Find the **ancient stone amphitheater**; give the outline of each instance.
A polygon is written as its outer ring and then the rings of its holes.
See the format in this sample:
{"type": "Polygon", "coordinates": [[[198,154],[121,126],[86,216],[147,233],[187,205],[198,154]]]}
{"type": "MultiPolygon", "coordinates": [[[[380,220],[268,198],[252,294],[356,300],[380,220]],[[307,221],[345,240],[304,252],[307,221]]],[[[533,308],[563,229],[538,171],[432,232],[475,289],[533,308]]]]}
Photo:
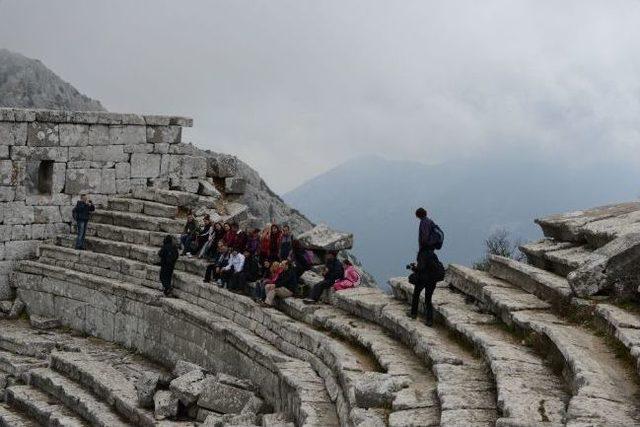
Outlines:
{"type": "MultiPolygon", "coordinates": [[[[405,316],[411,289],[405,278],[390,279],[393,296],[366,286],[328,296],[326,305],[306,306],[297,298],[280,301],[276,309],[261,308],[248,298],[202,283],[203,261],[191,258],[180,259],[175,276],[176,298],[164,298],[158,285],[157,249],[165,233],[180,233],[186,209],[244,223],[257,220],[238,197],[246,184],[229,156],[211,156],[181,141],[182,129],[192,120],[174,117],[0,109],[0,185],[3,275],[0,281],[0,426],[240,425],[377,426],[627,426],[640,425],[638,371],[640,352],[640,318],[632,300],[637,291],[640,203],[627,203],[538,220],[547,239],[522,247],[529,264],[494,256],[486,273],[450,264],[447,277],[434,293],[437,326],[430,328],[405,316]],[[86,251],[74,250],[70,210],[79,193],[87,191],[99,206],[89,226],[86,251]]],[[[307,246],[319,250],[350,247],[351,237],[319,228],[304,231],[307,246]]],[[[304,274],[307,285],[319,279],[314,272],[304,274]]]]}

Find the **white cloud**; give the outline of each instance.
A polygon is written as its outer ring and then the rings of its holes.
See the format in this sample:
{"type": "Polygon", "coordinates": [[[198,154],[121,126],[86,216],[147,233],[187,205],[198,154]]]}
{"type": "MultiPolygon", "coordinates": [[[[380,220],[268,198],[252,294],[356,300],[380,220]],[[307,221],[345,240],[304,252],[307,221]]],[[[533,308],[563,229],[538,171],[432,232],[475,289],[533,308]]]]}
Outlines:
{"type": "Polygon", "coordinates": [[[283,191],[351,156],[371,154],[433,162],[509,150],[563,159],[573,163],[624,158],[640,162],[640,3],[632,0],[584,0],[390,1],[368,0],[337,1],[270,0],[93,2],[64,0],[49,2],[9,0],[0,5],[0,39],[6,47],[40,59],[66,79],[113,110],[187,114],[195,117],[194,142],[203,147],[236,153],[256,167],[276,189],[283,191]]]}

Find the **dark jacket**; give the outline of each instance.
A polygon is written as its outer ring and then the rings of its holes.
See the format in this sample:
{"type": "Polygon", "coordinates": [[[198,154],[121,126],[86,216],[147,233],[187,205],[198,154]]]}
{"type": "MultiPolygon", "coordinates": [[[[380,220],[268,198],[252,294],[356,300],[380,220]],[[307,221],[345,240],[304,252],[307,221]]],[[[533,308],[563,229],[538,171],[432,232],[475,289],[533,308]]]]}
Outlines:
{"type": "Polygon", "coordinates": [[[415,271],[416,279],[425,282],[432,284],[434,284],[444,279],[445,271],[444,267],[433,250],[428,249],[424,249],[418,252],[415,271]]]}
{"type": "Polygon", "coordinates": [[[260,267],[258,261],[254,255],[250,254],[249,256],[245,258],[244,271],[248,282],[252,282],[257,281],[260,277],[260,267]]]}
{"type": "Polygon", "coordinates": [[[73,218],[77,221],[88,221],[90,217],[91,212],[95,211],[95,205],[84,202],[82,200],[78,200],[76,206],[73,208],[72,213],[73,218]]]}
{"type": "Polygon", "coordinates": [[[427,216],[420,221],[419,230],[418,240],[419,244],[419,250],[422,250],[428,248],[428,244],[431,231],[433,223],[427,216]]]}
{"type": "Polygon", "coordinates": [[[178,249],[171,239],[165,239],[163,245],[159,251],[158,255],[160,259],[161,272],[172,272],[174,268],[179,255],[178,249]]]}
{"type": "Polygon", "coordinates": [[[276,287],[285,287],[295,295],[297,291],[298,286],[298,282],[297,277],[293,268],[290,266],[281,273],[276,281],[276,287]]]}
{"type": "Polygon", "coordinates": [[[327,269],[327,271],[324,276],[325,280],[326,280],[332,284],[336,281],[342,279],[344,276],[344,268],[341,262],[337,258],[333,258],[332,260],[327,261],[325,265],[327,269]]]}
{"type": "Polygon", "coordinates": [[[199,234],[198,233],[198,225],[195,219],[192,221],[187,221],[184,228],[184,234],[195,235],[199,234]]]}

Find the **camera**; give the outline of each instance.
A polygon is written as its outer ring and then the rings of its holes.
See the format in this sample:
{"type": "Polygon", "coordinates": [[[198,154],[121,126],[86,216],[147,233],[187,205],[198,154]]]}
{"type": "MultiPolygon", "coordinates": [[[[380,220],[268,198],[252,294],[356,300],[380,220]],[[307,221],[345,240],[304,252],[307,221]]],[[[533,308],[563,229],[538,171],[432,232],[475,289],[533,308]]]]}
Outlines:
{"type": "Polygon", "coordinates": [[[405,266],[407,267],[404,267],[408,270],[414,270],[416,266],[416,264],[415,263],[411,263],[405,266]]]}

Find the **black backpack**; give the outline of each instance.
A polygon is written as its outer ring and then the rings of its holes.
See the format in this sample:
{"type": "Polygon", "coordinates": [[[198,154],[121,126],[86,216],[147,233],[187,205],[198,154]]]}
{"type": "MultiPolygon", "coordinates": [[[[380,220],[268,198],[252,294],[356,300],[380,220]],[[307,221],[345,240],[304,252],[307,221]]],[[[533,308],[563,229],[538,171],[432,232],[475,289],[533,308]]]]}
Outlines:
{"type": "Polygon", "coordinates": [[[428,247],[439,251],[442,247],[444,242],[444,232],[436,223],[432,221],[432,224],[427,243],[428,247]]]}

